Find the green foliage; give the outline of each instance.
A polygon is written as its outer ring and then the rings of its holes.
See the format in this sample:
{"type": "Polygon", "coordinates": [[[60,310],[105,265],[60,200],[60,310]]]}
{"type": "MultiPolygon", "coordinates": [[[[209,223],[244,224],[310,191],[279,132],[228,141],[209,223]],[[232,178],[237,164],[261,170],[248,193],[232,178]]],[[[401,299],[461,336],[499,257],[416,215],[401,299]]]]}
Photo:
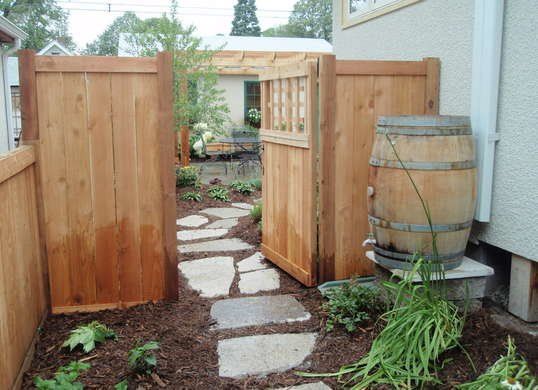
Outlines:
{"type": "Polygon", "coordinates": [[[327,331],[332,331],[336,325],[343,325],[348,332],[354,332],[361,323],[370,319],[369,313],[382,313],[383,305],[378,297],[379,291],[375,288],[370,288],[362,286],[356,280],[345,284],[339,287],[328,290],[324,295],[329,301],[323,305],[323,309],[327,312],[328,316],[326,327],[327,331]]]}
{"type": "Polygon", "coordinates": [[[262,219],[262,204],[260,203],[258,203],[251,209],[250,214],[251,217],[255,223],[259,223],[262,219]]]}
{"type": "Polygon", "coordinates": [[[225,202],[229,202],[230,200],[229,195],[229,191],[225,187],[219,186],[211,186],[207,191],[208,196],[213,199],[225,202]]]}
{"type": "Polygon", "coordinates": [[[181,187],[187,187],[194,186],[198,183],[199,179],[199,171],[197,167],[191,166],[181,167],[176,170],[176,186],[181,187]]]}
{"type": "Polygon", "coordinates": [[[257,8],[254,0],[238,0],[237,4],[234,7],[234,18],[232,22],[232,29],[230,35],[235,36],[260,36],[261,32],[258,19],[256,14],[257,8]]]}
{"type": "Polygon", "coordinates": [[[253,179],[248,180],[248,183],[252,186],[257,190],[261,190],[262,188],[262,180],[257,178],[253,179]]]}
{"type": "Polygon", "coordinates": [[[34,383],[37,389],[42,390],[78,390],[83,389],[83,385],[79,382],[75,382],[81,372],[88,370],[90,368],[90,364],[74,361],[65,366],[61,366],[52,379],[45,380],[38,376],[34,378],[34,383]]]}
{"type": "Polygon", "coordinates": [[[23,43],[23,48],[36,50],[40,50],[53,40],[57,40],[68,49],[75,50],[76,46],[68,32],[68,12],[61,8],[56,2],[56,0],[2,0],[0,4],[2,15],[8,19],[28,34],[27,38],[23,43]]]}
{"type": "Polygon", "coordinates": [[[125,379],[115,385],[114,388],[116,390],[128,390],[128,381],[125,379]]]}
{"type": "Polygon", "coordinates": [[[87,44],[83,54],[88,55],[113,56],[118,56],[119,37],[121,33],[130,33],[136,30],[138,24],[142,22],[133,11],[128,11],[118,17],[93,41],[87,44]]]}
{"type": "Polygon", "coordinates": [[[148,374],[154,371],[157,365],[157,360],[155,355],[152,351],[156,350],[160,348],[159,343],[155,341],[151,341],[139,346],[134,348],[129,351],[128,358],[128,364],[135,372],[148,374]]]}
{"type": "Polygon", "coordinates": [[[261,35],[265,37],[297,37],[296,32],[292,31],[292,30],[289,24],[284,24],[269,28],[263,31],[261,35]]]}
{"type": "Polygon", "coordinates": [[[233,190],[237,192],[245,195],[249,195],[256,190],[254,188],[250,183],[244,181],[236,180],[230,184],[230,186],[233,190]]]}
{"type": "Polygon", "coordinates": [[[481,375],[474,381],[457,386],[457,389],[468,390],[497,390],[510,389],[535,390],[538,379],[532,375],[525,360],[516,353],[516,348],[512,339],[508,336],[507,349],[507,354],[498,359],[486,372],[481,375]]]}
{"type": "Polygon", "coordinates": [[[257,128],[259,128],[261,123],[261,112],[259,109],[255,108],[250,108],[247,112],[247,119],[249,123],[253,126],[257,128]]]}
{"type": "Polygon", "coordinates": [[[181,195],[181,200],[188,201],[193,201],[200,202],[204,199],[203,198],[200,192],[196,191],[188,191],[190,192],[186,192],[181,195]]]}
{"type": "Polygon", "coordinates": [[[62,347],[69,347],[71,351],[79,345],[82,345],[83,351],[87,353],[91,351],[95,348],[96,343],[101,343],[110,338],[116,338],[116,335],[114,331],[97,321],[94,321],[88,324],[80,326],[71,331],[71,335],[69,337],[62,345],[62,347]]]}

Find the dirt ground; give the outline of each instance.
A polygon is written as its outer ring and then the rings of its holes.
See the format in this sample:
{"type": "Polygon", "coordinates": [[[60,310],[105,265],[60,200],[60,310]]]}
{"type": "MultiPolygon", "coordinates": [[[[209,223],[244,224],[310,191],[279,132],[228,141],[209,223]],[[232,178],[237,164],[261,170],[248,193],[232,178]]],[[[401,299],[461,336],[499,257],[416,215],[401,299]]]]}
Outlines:
{"type": "MultiPolygon", "coordinates": [[[[376,332],[372,323],[353,335],[339,329],[327,334],[324,330],[325,316],[321,309],[323,299],[317,289],[304,287],[280,270],[281,288],[269,294],[293,294],[313,316],[306,322],[216,332],[210,329],[212,323],[209,314],[211,304],[217,299],[203,299],[190,289],[180,276],[180,302],[167,302],[151,303],[123,310],[110,310],[94,313],[50,316],[45,322],[36,349],[35,357],[24,379],[24,388],[32,388],[33,376],[40,375],[44,378],[50,378],[57,369],[73,360],[86,359],[92,367],[79,378],[87,389],[110,389],[124,378],[128,380],[130,389],[161,388],[163,383],[168,389],[254,389],[277,388],[320,379],[306,380],[296,375],[293,370],[261,378],[223,379],[218,376],[217,340],[246,335],[285,332],[319,332],[316,349],[300,369],[316,372],[335,372],[341,365],[355,361],[367,352],[376,332]],[[118,335],[117,341],[108,341],[86,355],[78,350],[71,352],[60,347],[71,329],[96,319],[112,328],[118,335]],[[127,352],[136,344],[151,340],[159,341],[161,348],[157,355],[158,365],[156,372],[162,382],[160,387],[156,378],[133,375],[127,365],[127,352]]],[[[529,362],[535,374],[538,366],[538,340],[530,336],[511,332],[496,325],[490,318],[490,310],[484,309],[468,317],[461,341],[473,360],[478,372],[482,372],[505,352],[504,344],[509,333],[514,338],[519,351],[529,362]]],[[[476,377],[465,355],[458,349],[445,354],[449,361],[440,373],[446,389],[476,377]]],[[[248,218],[242,218],[239,225],[228,235],[238,237],[254,245],[259,245],[261,236],[256,225],[248,218]]],[[[222,207],[224,203],[208,200],[201,203],[180,201],[178,192],[178,217],[190,215],[206,207],[222,207]]],[[[233,201],[241,202],[259,198],[261,194],[257,193],[247,197],[233,193],[233,201]]],[[[252,254],[254,249],[233,255],[238,261],[252,254]]],[[[205,257],[205,253],[199,253],[194,256],[180,256],[179,261],[205,257]]],[[[339,387],[335,379],[323,379],[333,389],[339,387]]],[[[231,296],[239,296],[236,279],[231,289],[231,296]]]]}

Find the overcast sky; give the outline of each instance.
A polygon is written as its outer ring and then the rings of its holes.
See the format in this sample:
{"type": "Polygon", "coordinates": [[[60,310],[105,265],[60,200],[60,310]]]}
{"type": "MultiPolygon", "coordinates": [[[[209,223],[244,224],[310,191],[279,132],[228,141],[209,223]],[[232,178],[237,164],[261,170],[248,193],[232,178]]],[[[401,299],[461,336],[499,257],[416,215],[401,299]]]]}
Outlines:
{"type": "MultiPolygon", "coordinates": [[[[69,27],[75,42],[81,50],[87,43],[95,39],[114,19],[125,11],[135,11],[140,18],[156,17],[169,9],[169,1],[163,0],[57,0],[58,4],[70,12],[69,27]]],[[[180,20],[187,25],[195,25],[199,36],[222,34],[228,35],[231,30],[231,24],[233,17],[233,7],[237,0],[179,0],[179,12],[180,20]]],[[[257,0],[258,16],[262,30],[286,22],[295,0],[257,0]]]]}

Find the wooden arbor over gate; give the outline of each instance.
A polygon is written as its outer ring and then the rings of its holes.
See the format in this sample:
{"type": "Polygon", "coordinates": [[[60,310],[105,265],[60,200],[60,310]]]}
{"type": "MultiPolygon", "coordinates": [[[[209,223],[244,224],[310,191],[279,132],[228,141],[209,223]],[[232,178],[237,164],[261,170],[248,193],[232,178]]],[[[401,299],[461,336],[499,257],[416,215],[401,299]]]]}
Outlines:
{"type": "Polygon", "coordinates": [[[307,286],[332,280],[372,274],[371,266],[361,245],[369,231],[367,212],[368,163],[374,137],[376,117],[383,115],[436,115],[439,109],[439,60],[434,58],[427,58],[422,61],[341,61],[330,55],[324,55],[318,60],[309,60],[275,68],[260,74],[262,90],[262,129],[260,133],[264,144],[263,215],[262,251],[266,257],[307,286]]]}

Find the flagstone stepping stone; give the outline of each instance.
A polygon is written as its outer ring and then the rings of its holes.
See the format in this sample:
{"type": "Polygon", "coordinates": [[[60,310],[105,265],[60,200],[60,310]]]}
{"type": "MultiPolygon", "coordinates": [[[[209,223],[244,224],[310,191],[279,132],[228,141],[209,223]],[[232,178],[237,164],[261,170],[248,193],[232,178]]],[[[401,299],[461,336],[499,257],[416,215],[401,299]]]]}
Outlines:
{"type": "Polygon", "coordinates": [[[299,385],[288,387],[276,389],[277,390],[331,390],[331,388],[324,383],[320,381],[321,382],[317,382],[299,385]]]}
{"type": "Polygon", "coordinates": [[[198,291],[202,297],[209,298],[220,296],[225,296],[229,295],[229,291],[235,276],[235,271],[233,257],[211,257],[202,259],[183,262],[179,263],[179,269],[187,279],[190,287],[194,290],[198,291]]]}
{"type": "Polygon", "coordinates": [[[180,245],[178,247],[180,253],[208,252],[223,252],[244,250],[253,248],[251,245],[245,242],[238,238],[231,238],[229,239],[223,239],[180,245]]]}
{"type": "Polygon", "coordinates": [[[177,232],[177,239],[183,241],[196,240],[200,239],[209,238],[219,237],[224,235],[228,233],[229,229],[200,229],[196,230],[185,230],[177,232]]]}
{"type": "Polygon", "coordinates": [[[185,227],[198,227],[204,224],[208,223],[208,219],[206,217],[198,215],[192,215],[179,219],[176,220],[177,225],[178,225],[185,227]]]}
{"type": "Polygon", "coordinates": [[[253,205],[252,204],[244,203],[232,203],[231,205],[234,207],[247,210],[251,210],[253,207],[253,205]]]}
{"type": "Polygon", "coordinates": [[[261,291],[268,291],[278,289],[280,286],[279,273],[274,269],[266,269],[264,270],[254,271],[240,274],[240,279],[238,285],[239,289],[242,294],[252,294],[257,293],[261,291]]]}
{"type": "Polygon", "coordinates": [[[245,216],[249,215],[250,211],[248,210],[240,209],[232,207],[225,208],[208,208],[201,211],[201,213],[220,218],[224,219],[229,218],[236,218],[245,216]]]}
{"type": "Polygon", "coordinates": [[[268,324],[277,324],[308,320],[312,316],[306,310],[303,305],[290,295],[277,295],[275,296],[266,296],[226,299],[216,302],[212,307],[210,313],[212,318],[217,321],[216,329],[231,329],[250,326],[256,326],[268,324]]]}
{"type": "Polygon", "coordinates": [[[227,218],[229,219],[224,219],[218,220],[208,225],[207,228],[215,229],[220,228],[230,229],[234,227],[238,224],[238,218],[227,218]]]}
{"type": "Polygon", "coordinates": [[[249,336],[222,340],[218,341],[219,375],[223,377],[239,378],[250,375],[263,376],[272,373],[286,371],[302,364],[306,357],[312,353],[317,335],[316,333],[300,333],[298,334],[276,334],[249,336]]]}
{"type": "Polygon", "coordinates": [[[256,252],[255,254],[245,259],[238,262],[237,264],[239,272],[245,272],[263,269],[267,268],[267,264],[263,261],[265,257],[259,252],[256,252]]]}

